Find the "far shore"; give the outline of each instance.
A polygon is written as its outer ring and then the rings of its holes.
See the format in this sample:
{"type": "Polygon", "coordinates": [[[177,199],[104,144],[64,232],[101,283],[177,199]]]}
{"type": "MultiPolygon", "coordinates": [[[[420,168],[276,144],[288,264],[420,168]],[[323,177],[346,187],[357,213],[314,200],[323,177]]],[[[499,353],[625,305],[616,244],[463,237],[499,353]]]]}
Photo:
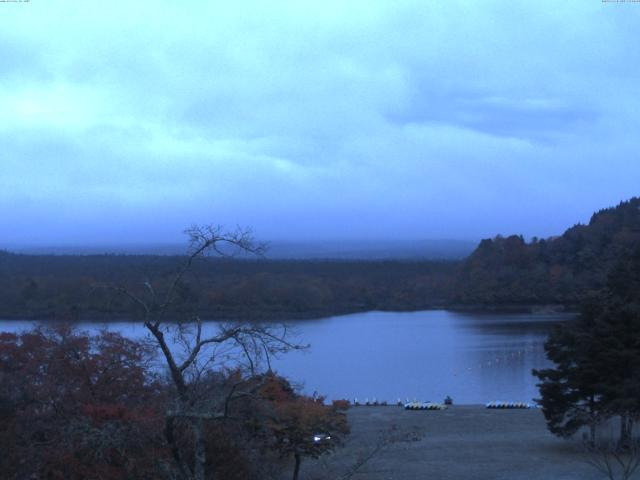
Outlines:
{"type": "MultiPolygon", "coordinates": [[[[200,317],[207,321],[237,321],[241,320],[261,322],[296,321],[316,320],[323,318],[348,315],[375,311],[409,313],[413,312],[441,310],[462,313],[491,314],[576,314],[578,309],[574,306],[569,306],[554,304],[502,305],[471,305],[455,304],[447,305],[443,304],[427,306],[416,308],[404,308],[400,306],[373,308],[332,309],[307,311],[287,311],[251,312],[233,311],[201,312],[200,317]]],[[[83,312],[76,315],[58,316],[52,313],[14,312],[0,312],[0,321],[31,321],[84,322],[111,323],[137,321],[141,318],[127,317],[123,314],[98,311],[83,312]]]]}

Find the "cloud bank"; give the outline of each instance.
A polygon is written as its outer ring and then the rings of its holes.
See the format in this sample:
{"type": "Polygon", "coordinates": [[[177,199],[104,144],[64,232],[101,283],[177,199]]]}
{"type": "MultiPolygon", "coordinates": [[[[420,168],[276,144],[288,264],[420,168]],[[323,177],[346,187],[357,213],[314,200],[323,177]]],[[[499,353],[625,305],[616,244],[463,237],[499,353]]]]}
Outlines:
{"type": "Polygon", "coordinates": [[[543,236],[555,234],[577,221],[586,221],[593,210],[637,194],[640,177],[637,131],[640,116],[639,5],[583,1],[460,1],[432,2],[395,0],[372,2],[238,2],[233,4],[142,1],[9,3],[0,5],[0,207],[0,244],[156,242],[179,241],[181,230],[193,222],[252,225],[258,236],[269,239],[386,238],[478,238],[504,232],[543,236]]]}

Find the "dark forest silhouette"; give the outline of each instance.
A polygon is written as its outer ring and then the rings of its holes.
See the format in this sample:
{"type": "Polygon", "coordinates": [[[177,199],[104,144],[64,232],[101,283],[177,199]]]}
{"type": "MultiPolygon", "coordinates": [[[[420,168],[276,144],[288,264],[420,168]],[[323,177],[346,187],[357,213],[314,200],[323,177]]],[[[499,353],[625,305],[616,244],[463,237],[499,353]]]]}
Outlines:
{"type": "MultiPolygon", "coordinates": [[[[188,277],[183,280],[173,314],[178,319],[188,308],[198,310],[204,319],[272,319],[307,318],[369,310],[415,310],[443,307],[488,308],[527,308],[538,305],[562,305],[573,308],[604,287],[607,274],[617,260],[640,245],[640,199],[634,198],[615,207],[595,212],[588,225],[576,225],[557,238],[527,240],[517,235],[483,240],[472,254],[462,261],[390,260],[379,261],[335,260],[270,260],[266,257],[258,260],[206,258],[198,259],[188,277]]],[[[124,255],[90,255],[86,256],[22,255],[0,251],[0,317],[28,319],[121,319],[131,315],[129,305],[122,299],[113,299],[107,293],[91,290],[96,283],[117,281],[128,288],[140,288],[146,277],[168,282],[181,260],[180,256],[124,255]]]]}

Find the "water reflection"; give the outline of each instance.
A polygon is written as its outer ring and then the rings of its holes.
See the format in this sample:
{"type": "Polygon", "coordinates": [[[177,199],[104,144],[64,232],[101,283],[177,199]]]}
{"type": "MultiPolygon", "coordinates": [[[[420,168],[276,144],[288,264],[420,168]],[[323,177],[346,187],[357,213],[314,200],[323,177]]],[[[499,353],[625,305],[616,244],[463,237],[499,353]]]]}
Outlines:
{"type": "Polygon", "coordinates": [[[538,395],[531,369],[548,366],[544,353],[543,343],[552,326],[571,317],[554,315],[490,315],[462,314],[443,311],[405,313],[372,312],[327,319],[318,323],[306,323],[301,326],[304,338],[313,345],[310,354],[294,353],[280,360],[279,369],[293,378],[305,378],[307,390],[327,393],[332,398],[380,398],[392,401],[401,398],[440,401],[449,394],[459,403],[482,403],[492,400],[530,401],[538,395]]]}
{"type": "MultiPolygon", "coordinates": [[[[440,401],[448,394],[458,403],[483,403],[493,400],[530,401],[538,395],[531,369],[548,366],[542,345],[552,326],[571,317],[564,315],[485,314],[457,313],[442,311],[418,312],[372,312],[294,323],[298,342],[311,344],[311,348],[304,352],[293,352],[273,362],[274,369],[300,383],[308,393],[317,391],[334,398],[382,399],[392,402],[398,398],[440,401]]],[[[141,324],[134,322],[119,322],[108,327],[131,337],[142,338],[147,334],[141,324]]],[[[0,322],[0,330],[18,331],[30,328],[34,322],[8,322],[0,322]]],[[[84,330],[96,330],[105,326],[83,322],[79,327],[84,330]]],[[[216,328],[213,321],[207,327],[216,328]]]]}

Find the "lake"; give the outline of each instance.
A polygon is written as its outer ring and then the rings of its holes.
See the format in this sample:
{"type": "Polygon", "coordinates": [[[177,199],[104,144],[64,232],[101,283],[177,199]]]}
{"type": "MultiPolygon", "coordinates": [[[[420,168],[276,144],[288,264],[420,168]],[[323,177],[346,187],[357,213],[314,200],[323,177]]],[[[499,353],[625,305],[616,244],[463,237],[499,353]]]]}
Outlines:
{"type": "MultiPolygon", "coordinates": [[[[289,323],[296,332],[296,341],[311,345],[307,351],[290,353],[272,362],[274,369],[300,385],[306,393],[318,392],[332,399],[384,400],[394,402],[398,400],[442,401],[449,394],[456,403],[469,404],[485,403],[492,400],[515,401],[530,401],[538,396],[531,370],[548,366],[543,347],[544,340],[553,325],[572,318],[565,314],[485,314],[442,311],[422,311],[418,312],[369,312],[289,323]]],[[[146,333],[139,322],[109,323],[110,328],[132,337],[141,337],[146,333]]],[[[35,322],[21,321],[0,321],[0,331],[19,331],[30,328],[35,322]]],[[[87,330],[101,328],[105,324],[79,323],[80,329],[87,330]]]]}

